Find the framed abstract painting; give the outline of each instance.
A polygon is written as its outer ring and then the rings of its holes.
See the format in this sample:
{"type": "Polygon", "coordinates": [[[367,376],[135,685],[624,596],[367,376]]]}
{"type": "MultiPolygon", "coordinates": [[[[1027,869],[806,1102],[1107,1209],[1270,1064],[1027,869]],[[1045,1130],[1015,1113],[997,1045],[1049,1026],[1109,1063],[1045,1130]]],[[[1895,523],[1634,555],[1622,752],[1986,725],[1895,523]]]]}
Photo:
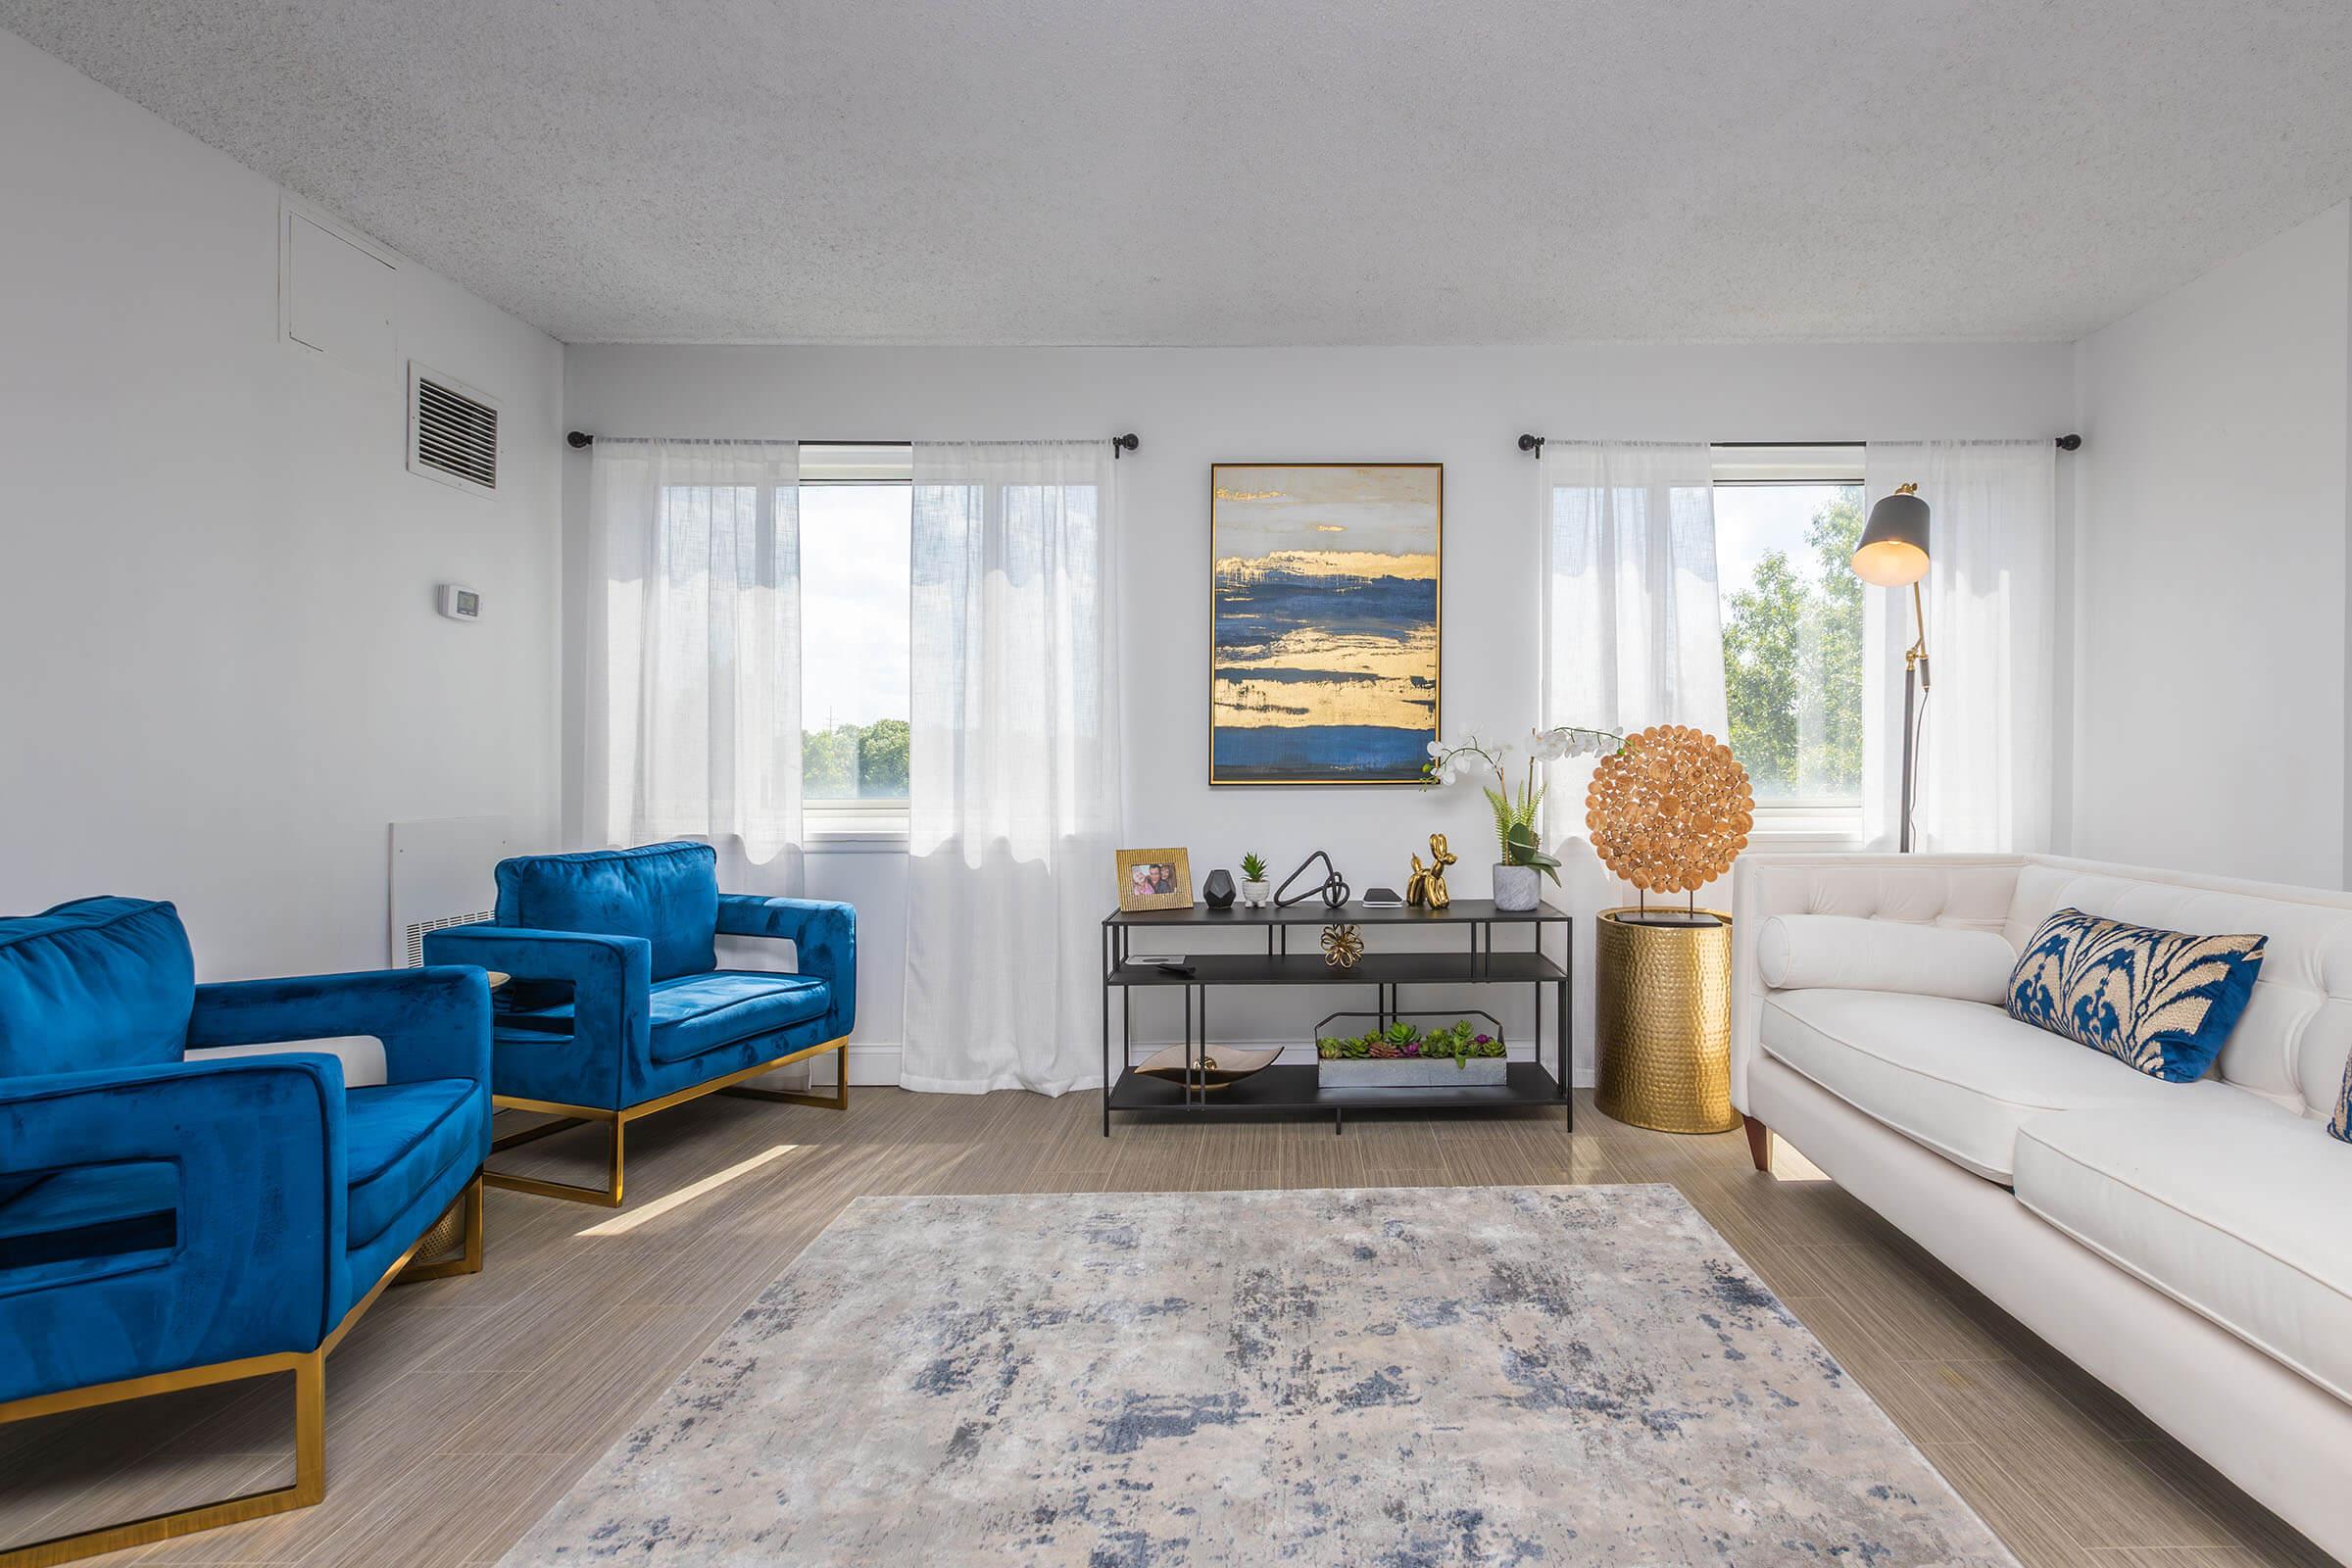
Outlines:
{"type": "Polygon", "coordinates": [[[1440,573],[1443,493],[1442,464],[1217,464],[1211,467],[1211,785],[1418,784],[1440,722],[1440,573]]]}

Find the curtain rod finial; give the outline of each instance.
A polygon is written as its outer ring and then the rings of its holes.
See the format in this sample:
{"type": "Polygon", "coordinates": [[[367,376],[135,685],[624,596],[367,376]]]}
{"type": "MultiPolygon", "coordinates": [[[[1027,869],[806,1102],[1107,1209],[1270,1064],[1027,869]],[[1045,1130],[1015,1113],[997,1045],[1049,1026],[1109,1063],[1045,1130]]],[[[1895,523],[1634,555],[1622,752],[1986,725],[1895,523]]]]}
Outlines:
{"type": "Polygon", "coordinates": [[[1111,438],[1114,460],[1129,452],[1137,451],[1140,447],[1140,439],[1133,431],[1111,438]]]}
{"type": "Polygon", "coordinates": [[[593,444],[594,436],[578,430],[568,431],[565,437],[566,444],[573,450],[585,449],[593,444]]]}
{"type": "Polygon", "coordinates": [[[1546,438],[1537,435],[1524,433],[1519,436],[1517,445],[1520,451],[1534,454],[1541,457],[1546,438]]]}
{"type": "Polygon", "coordinates": [[[2058,450],[2065,452],[2074,452],[2082,446],[2082,437],[2078,434],[2071,433],[2056,437],[2055,444],[2058,450]]]}

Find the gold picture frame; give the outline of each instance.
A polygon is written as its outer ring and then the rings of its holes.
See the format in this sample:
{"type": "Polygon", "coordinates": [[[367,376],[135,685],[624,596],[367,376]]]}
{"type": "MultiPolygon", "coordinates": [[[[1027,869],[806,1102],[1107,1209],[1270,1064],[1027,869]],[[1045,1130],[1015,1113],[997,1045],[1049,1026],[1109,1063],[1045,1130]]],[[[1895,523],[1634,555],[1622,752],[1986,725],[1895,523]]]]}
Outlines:
{"type": "Polygon", "coordinates": [[[1188,853],[1185,848],[1130,849],[1116,852],[1118,895],[1121,911],[1129,912],[1191,907],[1195,901],[1188,853]]]}
{"type": "Polygon", "coordinates": [[[1442,733],[1444,464],[1434,462],[1253,462],[1211,464],[1210,553],[1211,581],[1209,785],[1216,786],[1422,785],[1429,744],[1442,733]]]}

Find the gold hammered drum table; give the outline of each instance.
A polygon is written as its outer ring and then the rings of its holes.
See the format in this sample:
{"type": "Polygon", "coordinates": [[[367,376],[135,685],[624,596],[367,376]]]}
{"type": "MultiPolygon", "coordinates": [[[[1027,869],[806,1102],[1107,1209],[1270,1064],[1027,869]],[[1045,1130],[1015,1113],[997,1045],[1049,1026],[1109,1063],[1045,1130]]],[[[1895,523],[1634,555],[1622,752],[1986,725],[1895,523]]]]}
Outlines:
{"type": "Polygon", "coordinates": [[[1601,911],[1595,926],[1597,954],[1596,1031],[1598,1057],[1597,1109],[1616,1120],[1673,1133],[1721,1133],[1742,1125],[1729,1095],[1731,919],[1717,910],[1719,925],[1703,926],[1639,924],[1620,918],[1640,911],[1622,908],[1601,911]]]}

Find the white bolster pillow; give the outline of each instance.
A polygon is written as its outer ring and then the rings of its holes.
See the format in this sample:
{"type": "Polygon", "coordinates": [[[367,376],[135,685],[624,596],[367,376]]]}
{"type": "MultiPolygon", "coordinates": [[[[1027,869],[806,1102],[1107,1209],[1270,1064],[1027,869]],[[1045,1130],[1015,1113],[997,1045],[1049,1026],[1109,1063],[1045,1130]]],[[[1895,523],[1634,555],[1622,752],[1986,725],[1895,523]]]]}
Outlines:
{"type": "Polygon", "coordinates": [[[1822,914],[1780,914],[1767,917],[1759,929],[1756,946],[1758,970],[1766,986],[1776,990],[1822,988],[1897,992],[1996,1004],[2005,1004],[2017,954],[1998,933],[1903,921],[1822,914]]]}

